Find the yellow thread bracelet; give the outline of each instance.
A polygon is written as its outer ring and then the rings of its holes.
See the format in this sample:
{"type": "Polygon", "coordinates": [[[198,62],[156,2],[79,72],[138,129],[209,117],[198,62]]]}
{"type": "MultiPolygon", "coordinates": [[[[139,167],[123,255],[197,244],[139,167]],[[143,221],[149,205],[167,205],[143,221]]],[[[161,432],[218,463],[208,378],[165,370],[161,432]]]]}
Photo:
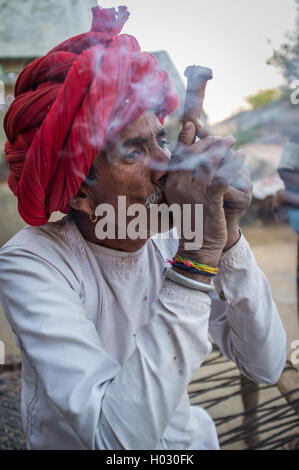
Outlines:
{"type": "Polygon", "coordinates": [[[207,265],[201,264],[196,262],[177,255],[173,259],[174,262],[177,263],[182,264],[188,267],[193,267],[199,270],[212,274],[217,274],[218,270],[218,268],[214,268],[207,265]]]}

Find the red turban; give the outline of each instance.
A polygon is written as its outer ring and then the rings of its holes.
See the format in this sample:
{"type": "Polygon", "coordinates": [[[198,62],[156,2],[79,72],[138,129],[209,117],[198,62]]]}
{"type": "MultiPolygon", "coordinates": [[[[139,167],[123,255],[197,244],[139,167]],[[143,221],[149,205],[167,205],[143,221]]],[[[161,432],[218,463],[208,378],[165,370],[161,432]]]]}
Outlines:
{"type": "Polygon", "coordinates": [[[91,31],[66,40],[43,57],[37,59],[25,68],[18,78],[15,88],[15,98],[6,115],[4,125],[8,141],[5,146],[5,152],[10,171],[8,181],[8,185],[18,199],[18,210],[23,219],[30,225],[37,226],[45,224],[53,211],[70,212],[68,204],[78,192],[102,146],[123,128],[134,121],[144,112],[149,109],[153,110],[162,123],[166,115],[172,113],[178,105],[178,97],[173,91],[171,83],[166,72],[158,69],[158,62],[154,56],[140,51],[140,46],[133,36],[119,34],[129,15],[126,7],[119,7],[118,12],[113,8],[105,9],[94,7],[91,31]]]}

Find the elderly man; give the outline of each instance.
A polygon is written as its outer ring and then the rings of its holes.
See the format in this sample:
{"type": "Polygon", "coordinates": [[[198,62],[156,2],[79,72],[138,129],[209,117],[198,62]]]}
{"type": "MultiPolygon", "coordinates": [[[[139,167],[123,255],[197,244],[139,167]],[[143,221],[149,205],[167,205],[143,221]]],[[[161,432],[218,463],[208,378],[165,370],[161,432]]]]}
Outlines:
{"type": "MultiPolygon", "coordinates": [[[[299,235],[299,134],[294,134],[286,145],[279,165],[278,172],[285,185],[285,189],[278,192],[273,200],[273,207],[277,221],[285,222],[289,221],[295,232],[299,235]]],[[[297,312],[299,316],[299,242],[298,240],[297,253],[297,312]]]]}
{"type": "Polygon", "coordinates": [[[207,136],[196,142],[196,126],[187,122],[180,135],[177,148],[170,159],[163,125],[164,117],[176,109],[177,100],[168,78],[151,55],[141,52],[134,37],[119,34],[128,15],[125,7],[120,7],[117,15],[114,9],[94,9],[92,32],[68,40],[26,68],[16,83],[16,98],[8,112],[5,123],[7,137],[6,154],[10,167],[9,185],[18,198],[19,212],[29,225],[13,237],[0,251],[0,294],[4,309],[22,352],[22,418],[29,449],[219,449],[215,425],[203,409],[190,405],[186,389],[194,373],[211,351],[209,332],[224,354],[235,362],[244,375],[258,382],[276,383],[285,363],[285,334],[267,282],[238,226],[240,217],[250,202],[250,188],[243,168],[244,154],[230,151],[235,139],[207,136]],[[101,220],[97,208],[105,202],[118,211],[117,196],[125,196],[127,209],[137,203],[145,207],[148,216],[151,209],[148,201],[190,206],[194,212],[197,204],[203,204],[203,236],[201,249],[186,250],[184,232],[179,242],[174,236],[152,237],[149,230],[147,239],[118,236],[102,240],[97,237],[96,227],[101,220]],[[48,218],[55,209],[69,214],[59,222],[49,223],[48,218]],[[228,186],[235,179],[242,183],[238,189],[228,186]]]}
{"type": "Polygon", "coordinates": [[[285,185],[285,190],[282,190],[277,193],[273,201],[273,208],[278,218],[287,219],[289,218],[291,224],[298,235],[299,233],[299,217],[298,213],[299,199],[299,138],[298,134],[295,134],[286,145],[285,150],[283,154],[279,165],[278,172],[285,185]],[[288,214],[284,214],[287,210],[288,214]]]}

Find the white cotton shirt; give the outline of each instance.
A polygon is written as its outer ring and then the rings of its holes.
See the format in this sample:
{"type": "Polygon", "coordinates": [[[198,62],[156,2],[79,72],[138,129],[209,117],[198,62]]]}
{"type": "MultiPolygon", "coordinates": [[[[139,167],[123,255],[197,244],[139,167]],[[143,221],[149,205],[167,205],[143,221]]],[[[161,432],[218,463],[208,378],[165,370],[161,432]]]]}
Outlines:
{"type": "Polygon", "coordinates": [[[177,252],[177,239],[151,238],[141,249],[133,253],[116,251],[86,241],[70,218],[66,217],[60,221],[36,228],[26,227],[13,237],[0,251],[0,298],[6,315],[22,351],[22,386],[21,411],[28,449],[100,449],[104,450],[161,449],[219,449],[214,423],[201,407],[190,406],[187,387],[194,374],[211,351],[210,334],[225,356],[234,361],[242,373],[260,383],[276,383],[283,369],[286,358],[286,336],[267,281],[257,265],[243,234],[237,244],[222,257],[215,283],[218,293],[222,291],[227,301],[179,285],[163,276],[166,260],[177,252]]]}

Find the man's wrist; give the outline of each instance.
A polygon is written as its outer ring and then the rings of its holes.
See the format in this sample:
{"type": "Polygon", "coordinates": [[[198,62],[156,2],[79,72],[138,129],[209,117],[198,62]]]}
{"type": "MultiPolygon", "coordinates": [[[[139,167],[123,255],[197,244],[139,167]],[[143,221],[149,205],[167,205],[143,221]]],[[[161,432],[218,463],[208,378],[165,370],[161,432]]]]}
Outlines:
{"type": "Polygon", "coordinates": [[[186,271],[180,270],[180,269],[176,267],[173,267],[171,268],[180,274],[184,275],[184,276],[194,280],[197,281],[202,282],[209,285],[211,284],[212,278],[210,277],[204,276],[204,275],[186,271]]]}
{"type": "Polygon", "coordinates": [[[230,234],[228,234],[228,237],[226,245],[224,248],[223,253],[224,253],[233,247],[239,240],[241,236],[241,232],[239,226],[237,226],[234,231],[230,234]]]}
{"type": "MultiPolygon", "coordinates": [[[[176,256],[181,256],[191,261],[195,261],[195,262],[209,266],[213,268],[217,268],[220,261],[222,250],[210,250],[203,248],[198,251],[187,251],[179,248],[176,256]]],[[[210,285],[212,281],[212,277],[200,273],[196,273],[185,271],[183,271],[176,267],[171,268],[175,270],[179,273],[194,280],[210,285]]]]}
{"type": "Polygon", "coordinates": [[[222,250],[216,249],[218,250],[210,250],[203,248],[198,251],[186,251],[180,248],[179,247],[177,254],[179,256],[181,256],[201,264],[204,264],[211,267],[216,268],[217,268],[222,254],[222,250]]]}

